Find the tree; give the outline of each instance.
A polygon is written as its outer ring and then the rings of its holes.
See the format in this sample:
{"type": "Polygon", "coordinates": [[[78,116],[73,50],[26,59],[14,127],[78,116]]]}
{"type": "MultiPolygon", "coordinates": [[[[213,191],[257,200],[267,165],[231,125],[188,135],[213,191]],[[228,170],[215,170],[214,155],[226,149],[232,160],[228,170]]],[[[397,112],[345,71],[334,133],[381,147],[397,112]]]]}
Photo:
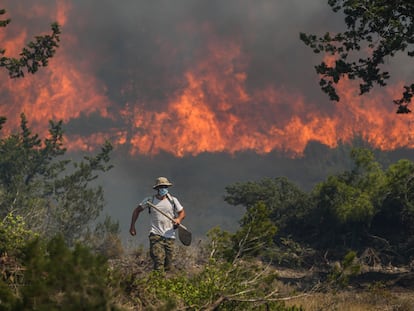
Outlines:
{"type": "Polygon", "coordinates": [[[245,256],[256,256],[273,247],[274,246],[273,241],[275,235],[277,231],[277,227],[272,222],[269,216],[269,211],[263,202],[259,202],[248,209],[240,222],[241,228],[233,235],[234,249],[236,253],[235,259],[245,256]]]}
{"type": "Polygon", "coordinates": [[[387,240],[387,244],[397,245],[397,251],[404,251],[412,249],[414,242],[414,162],[407,159],[402,159],[391,165],[386,171],[386,184],[383,188],[384,198],[379,211],[372,222],[372,229],[373,234],[387,240]]]}
{"type": "Polygon", "coordinates": [[[342,176],[330,176],[327,181],[322,182],[315,190],[316,204],[312,219],[316,234],[319,238],[318,243],[325,246],[331,246],[338,244],[355,247],[356,238],[360,236],[369,225],[374,213],[374,207],[372,203],[371,198],[365,191],[350,184],[348,180],[342,176]]]}
{"type": "Polygon", "coordinates": [[[269,212],[269,217],[276,226],[280,234],[288,232],[291,234],[299,234],[303,233],[301,223],[311,205],[308,195],[291,182],[285,177],[278,177],[276,178],[265,178],[257,182],[236,183],[226,187],[226,192],[225,201],[230,204],[235,206],[240,205],[245,206],[248,210],[260,202],[264,203],[269,212]]]}
{"type": "Polygon", "coordinates": [[[111,168],[109,154],[113,148],[110,143],[106,142],[99,153],[92,157],[85,156],[82,162],[73,162],[69,160],[59,158],[65,154],[66,150],[63,146],[63,137],[62,122],[49,122],[49,136],[42,141],[37,134],[32,134],[24,114],[21,114],[21,131],[4,138],[0,139],[0,217],[4,217],[9,213],[22,216],[29,228],[37,232],[51,236],[60,233],[71,243],[88,233],[88,227],[99,215],[103,208],[104,202],[102,187],[90,185],[98,176],[98,172],[105,172],[111,168]]]}
{"type": "Polygon", "coordinates": [[[224,199],[228,204],[246,206],[246,212],[240,223],[240,229],[234,234],[228,234],[216,229],[210,235],[214,248],[211,252],[219,255],[228,260],[239,256],[245,259],[251,255],[274,260],[288,264],[314,264],[318,254],[324,257],[327,253],[334,258],[342,258],[351,248],[357,252],[369,248],[374,250],[390,260],[396,260],[398,255],[399,262],[407,262],[411,259],[414,242],[414,163],[408,159],[401,160],[384,170],[380,162],[376,160],[373,150],[365,148],[352,148],[350,155],[353,164],[350,170],[331,175],[314,187],[310,193],[305,193],[284,177],[266,178],[258,182],[237,183],[226,187],[227,194],[224,199]],[[275,243],[271,243],[269,238],[272,234],[275,243]]]}
{"type": "Polygon", "coordinates": [[[373,218],[380,209],[384,198],[383,190],[386,184],[385,174],[382,169],[380,164],[376,161],[372,151],[364,148],[354,148],[351,152],[351,157],[355,164],[352,171],[327,177],[327,180],[318,184],[313,191],[314,199],[316,204],[310,218],[314,224],[314,229],[320,238],[321,244],[327,243],[331,246],[340,241],[346,245],[350,245],[354,247],[365,238],[370,227],[373,218]]]}
{"type": "MultiPolygon", "coordinates": [[[[343,11],[347,28],[345,32],[333,35],[328,32],[322,37],[300,33],[300,38],[304,43],[312,48],[315,53],[325,52],[336,56],[335,64],[331,65],[323,62],[315,67],[317,73],[321,75],[320,84],[322,90],[329,95],[331,100],[339,101],[340,99],[334,86],[345,76],[351,80],[360,79],[360,95],[370,91],[375,83],[384,87],[391,74],[381,68],[388,57],[393,57],[399,52],[405,52],[410,57],[414,57],[414,51],[413,47],[414,41],[414,2],[401,0],[395,1],[381,0],[377,1],[365,0],[327,0],[334,12],[343,11]],[[370,55],[362,56],[362,51],[370,50],[370,55]]],[[[393,101],[398,106],[397,113],[407,113],[412,112],[408,107],[414,94],[414,83],[404,86],[404,91],[401,98],[393,101]]]]}
{"type": "MultiPolygon", "coordinates": [[[[28,43],[26,47],[23,48],[19,58],[7,57],[3,56],[6,51],[0,48],[0,67],[4,67],[8,72],[11,78],[15,78],[24,77],[24,68],[29,73],[33,74],[37,72],[40,67],[47,66],[49,58],[53,57],[56,51],[56,49],[60,40],[60,26],[56,23],[52,23],[51,27],[52,33],[51,35],[36,36],[34,40],[28,43]]],[[[6,27],[11,21],[10,19],[0,20],[0,27],[6,27]]],[[[0,9],[0,16],[6,13],[5,9],[0,9]]]]}

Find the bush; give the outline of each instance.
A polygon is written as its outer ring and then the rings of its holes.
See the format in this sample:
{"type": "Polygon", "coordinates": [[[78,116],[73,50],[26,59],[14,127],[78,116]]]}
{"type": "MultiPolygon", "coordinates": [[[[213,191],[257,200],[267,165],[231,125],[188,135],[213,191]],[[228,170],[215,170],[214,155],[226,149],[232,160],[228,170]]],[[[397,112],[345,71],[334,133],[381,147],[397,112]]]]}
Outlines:
{"type": "Polygon", "coordinates": [[[19,300],[13,303],[13,310],[119,310],[114,303],[114,299],[117,294],[118,284],[114,275],[109,269],[104,257],[95,255],[87,248],[78,244],[72,249],[68,248],[65,243],[63,237],[57,236],[48,242],[38,239],[29,243],[24,250],[24,264],[26,268],[24,275],[24,283],[18,296],[19,300]]]}
{"type": "Polygon", "coordinates": [[[134,280],[132,286],[128,287],[135,289],[130,294],[138,310],[175,310],[179,309],[192,310],[266,310],[289,311],[298,311],[303,309],[296,307],[286,307],[283,302],[279,301],[275,288],[277,288],[277,276],[275,272],[267,267],[263,267],[260,263],[251,261],[239,261],[231,263],[221,260],[211,259],[199,272],[189,275],[184,273],[168,274],[157,272],[152,272],[134,280]]]}
{"type": "Polygon", "coordinates": [[[21,216],[15,216],[10,212],[0,223],[0,254],[7,254],[10,256],[18,255],[29,240],[37,237],[37,235],[30,230],[26,230],[26,225],[21,216]]]}
{"type": "Polygon", "coordinates": [[[349,283],[349,278],[359,274],[361,270],[361,266],[358,260],[356,252],[350,250],[345,256],[341,264],[338,264],[333,267],[331,272],[328,277],[331,284],[335,287],[342,288],[346,287],[349,283]]]}

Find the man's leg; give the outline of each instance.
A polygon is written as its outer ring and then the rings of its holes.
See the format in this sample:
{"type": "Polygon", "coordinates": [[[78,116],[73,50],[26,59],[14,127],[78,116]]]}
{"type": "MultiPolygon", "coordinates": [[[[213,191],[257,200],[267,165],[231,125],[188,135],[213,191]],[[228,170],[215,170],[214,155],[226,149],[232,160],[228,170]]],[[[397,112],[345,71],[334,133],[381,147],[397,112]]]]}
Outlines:
{"type": "Polygon", "coordinates": [[[154,266],[154,270],[162,270],[165,258],[164,252],[163,239],[162,237],[154,234],[150,234],[149,236],[150,246],[150,255],[153,261],[154,266]]]}
{"type": "Polygon", "coordinates": [[[173,266],[174,248],[175,240],[173,239],[165,239],[164,245],[165,253],[165,257],[164,266],[166,271],[168,271],[172,270],[173,266]]]}

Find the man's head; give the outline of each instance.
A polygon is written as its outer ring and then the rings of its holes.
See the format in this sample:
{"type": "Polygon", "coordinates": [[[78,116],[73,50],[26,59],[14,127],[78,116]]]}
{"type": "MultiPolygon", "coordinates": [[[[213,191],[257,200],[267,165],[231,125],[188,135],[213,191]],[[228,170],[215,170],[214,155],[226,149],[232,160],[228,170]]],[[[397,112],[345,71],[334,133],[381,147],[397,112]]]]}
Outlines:
{"type": "Polygon", "coordinates": [[[164,197],[168,192],[168,187],[172,186],[172,183],[165,177],[158,177],[156,180],[155,184],[153,187],[157,192],[157,193],[160,197],[164,197]]]}
{"type": "Polygon", "coordinates": [[[158,177],[156,180],[155,184],[153,187],[157,192],[157,193],[160,197],[164,197],[168,192],[168,187],[172,186],[172,183],[168,181],[169,180],[165,177],[158,177]]]}
{"type": "Polygon", "coordinates": [[[154,184],[153,189],[163,188],[167,188],[173,185],[172,184],[166,177],[158,177],[155,182],[155,186],[154,184]]]}

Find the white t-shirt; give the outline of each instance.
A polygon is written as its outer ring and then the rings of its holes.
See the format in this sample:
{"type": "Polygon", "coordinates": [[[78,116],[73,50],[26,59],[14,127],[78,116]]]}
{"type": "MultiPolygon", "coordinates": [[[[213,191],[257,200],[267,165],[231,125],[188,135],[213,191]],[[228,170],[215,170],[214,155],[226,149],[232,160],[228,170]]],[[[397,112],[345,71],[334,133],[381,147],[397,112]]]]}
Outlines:
{"type": "MultiPolygon", "coordinates": [[[[166,238],[175,238],[175,232],[172,221],[153,208],[149,207],[151,211],[150,215],[151,221],[151,226],[150,233],[162,236],[166,238]]],[[[174,208],[168,198],[164,198],[163,200],[159,200],[156,196],[148,196],[139,204],[144,207],[148,201],[155,205],[157,208],[173,219],[177,217],[174,214],[174,208]]],[[[181,204],[178,199],[170,195],[174,202],[175,206],[175,211],[179,212],[183,210],[183,206],[181,204]]]]}

